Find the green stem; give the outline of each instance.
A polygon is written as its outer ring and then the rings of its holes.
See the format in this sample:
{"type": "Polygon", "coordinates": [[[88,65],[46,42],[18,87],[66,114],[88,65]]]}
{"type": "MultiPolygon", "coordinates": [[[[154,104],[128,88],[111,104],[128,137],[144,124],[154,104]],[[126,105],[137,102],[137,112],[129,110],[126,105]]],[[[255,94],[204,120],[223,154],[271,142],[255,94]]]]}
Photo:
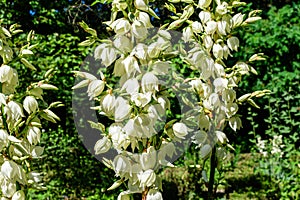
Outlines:
{"type": "Polygon", "coordinates": [[[216,147],[214,146],[212,150],[212,153],[210,161],[210,173],[208,189],[208,198],[209,200],[214,199],[214,192],[213,188],[214,184],[214,180],[216,164],[216,147]]]}

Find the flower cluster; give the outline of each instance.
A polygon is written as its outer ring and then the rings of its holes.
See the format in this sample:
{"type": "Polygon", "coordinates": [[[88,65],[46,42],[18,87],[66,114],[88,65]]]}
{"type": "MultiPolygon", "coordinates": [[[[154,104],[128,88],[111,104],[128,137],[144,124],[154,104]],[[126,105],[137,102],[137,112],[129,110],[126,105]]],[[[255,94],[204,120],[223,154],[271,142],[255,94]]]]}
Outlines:
{"type": "MultiPolygon", "coordinates": [[[[259,19],[254,12],[249,13],[248,17],[241,13],[234,14],[236,8],[246,4],[238,1],[200,0],[197,5],[191,0],[176,1],[172,0],[164,6],[174,13],[172,22],[154,30],[149,17],[159,18],[151,8],[147,0],[134,0],[134,4],[119,0],[113,0],[112,5],[112,15],[111,20],[105,23],[115,34],[112,39],[99,40],[101,44],[96,47],[94,54],[95,60],[101,60],[102,65],[113,70],[114,81],[110,80],[100,68],[100,78],[86,72],[76,71],[76,75],[84,79],[72,88],[75,89],[88,86],[87,93],[91,100],[95,100],[100,105],[92,108],[114,122],[110,124],[101,125],[101,138],[96,142],[94,149],[96,154],[106,153],[112,149],[117,150],[117,155],[112,159],[104,159],[105,164],[114,170],[120,180],[114,183],[109,189],[114,189],[127,180],[128,190],[121,193],[118,199],[130,199],[129,194],[134,193],[142,193],[143,199],[162,199],[161,190],[161,181],[155,171],[161,166],[173,166],[170,160],[176,152],[175,142],[183,143],[191,133],[194,142],[198,145],[203,160],[210,158],[214,147],[218,170],[222,167],[222,162],[226,157],[226,147],[232,148],[223,129],[227,123],[236,132],[242,125],[238,112],[239,105],[246,101],[257,107],[252,98],[265,95],[268,91],[257,91],[237,98],[235,90],[244,74],[256,73],[254,68],[249,65],[252,61],[263,59],[262,54],[256,54],[250,58],[248,62],[239,62],[230,67],[226,66],[226,61],[239,47],[239,40],[234,34],[235,30],[259,19]],[[173,78],[172,87],[184,105],[185,111],[182,115],[182,120],[175,119],[165,122],[167,112],[170,108],[166,83],[163,78],[164,74],[173,78]],[[190,78],[184,78],[175,72],[171,72],[171,56],[178,56],[199,76],[190,78]],[[172,45],[173,36],[171,30],[183,27],[176,45],[172,45]],[[182,2],[187,4],[182,13],[177,13],[174,3],[182,2]],[[190,17],[195,16],[199,17],[197,21],[193,21],[190,17]]],[[[86,46],[94,43],[98,40],[96,31],[81,23],[84,30],[92,35],[85,41],[79,44],[86,46]]]]}
{"type": "Polygon", "coordinates": [[[0,24],[0,55],[2,59],[2,63],[0,67],[0,164],[1,168],[0,177],[0,192],[2,199],[25,200],[27,189],[30,188],[44,189],[42,181],[41,173],[35,171],[31,166],[31,160],[35,160],[41,158],[44,148],[37,145],[40,143],[42,123],[40,117],[54,122],[59,119],[49,108],[61,105],[60,101],[52,104],[47,109],[42,109],[39,105],[38,100],[43,100],[42,95],[44,89],[58,89],[54,86],[49,84],[47,78],[51,73],[49,70],[45,75],[45,80],[30,85],[25,92],[17,92],[16,89],[19,83],[17,70],[11,66],[16,53],[19,60],[27,67],[31,69],[36,69],[26,58],[33,54],[32,50],[35,46],[29,44],[34,32],[30,32],[27,38],[28,43],[19,50],[15,52],[11,45],[13,44],[11,38],[16,34],[20,32],[17,25],[12,25],[8,30],[0,24]]]}

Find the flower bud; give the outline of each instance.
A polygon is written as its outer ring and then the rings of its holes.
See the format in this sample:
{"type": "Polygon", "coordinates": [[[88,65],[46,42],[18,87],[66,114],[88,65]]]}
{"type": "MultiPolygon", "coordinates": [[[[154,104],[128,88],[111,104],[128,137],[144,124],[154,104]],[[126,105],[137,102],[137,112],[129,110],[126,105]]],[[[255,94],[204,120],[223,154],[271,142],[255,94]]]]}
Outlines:
{"type": "Polygon", "coordinates": [[[23,102],[23,106],[26,111],[28,114],[36,112],[36,111],[38,108],[38,103],[36,99],[32,96],[26,96],[23,102]]]}
{"type": "Polygon", "coordinates": [[[184,123],[178,122],[174,124],[173,127],[173,131],[176,137],[180,138],[181,139],[185,139],[185,137],[188,133],[188,131],[187,127],[184,123]]]}
{"type": "Polygon", "coordinates": [[[111,140],[104,136],[103,138],[97,141],[94,147],[95,153],[96,155],[100,154],[105,153],[111,148],[111,140]]]}

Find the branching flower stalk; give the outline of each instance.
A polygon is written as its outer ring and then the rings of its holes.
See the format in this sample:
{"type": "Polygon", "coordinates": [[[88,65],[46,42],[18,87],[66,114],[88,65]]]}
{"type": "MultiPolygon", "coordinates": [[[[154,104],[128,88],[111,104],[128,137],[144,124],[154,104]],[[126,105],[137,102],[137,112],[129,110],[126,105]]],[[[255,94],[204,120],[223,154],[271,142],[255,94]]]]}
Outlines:
{"type": "Polygon", "coordinates": [[[27,87],[25,91],[19,91],[24,88],[16,89],[19,84],[18,71],[11,66],[24,66],[32,70],[37,69],[26,59],[34,54],[33,50],[36,45],[30,43],[34,36],[33,30],[27,35],[27,44],[19,48],[14,46],[13,41],[16,41],[15,35],[21,32],[18,25],[14,24],[7,29],[0,23],[0,59],[1,63],[0,70],[0,161],[1,170],[0,177],[0,188],[1,199],[24,200],[27,196],[27,192],[29,188],[42,189],[46,189],[42,180],[42,173],[36,171],[32,166],[32,162],[41,158],[44,150],[44,148],[39,145],[42,132],[42,118],[55,123],[60,118],[49,109],[54,107],[61,106],[61,102],[55,102],[51,104],[46,108],[42,106],[46,103],[43,99],[42,95],[44,89],[57,89],[56,87],[48,83],[53,69],[45,73],[45,78],[37,83],[32,83],[27,87]]]}
{"type": "Polygon", "coordinates": [[[114,149],[118,154],[111,159],[104,158],[104,163],[113,170],[120,179],[111,186],[109,190],[117,188],[123,183],[127,184],[128,190],[120,193],[117,200],[130,199],[131,194],[140,192],[143,200],[162,199],[162,181],[156,173],[157,169],[162,166],[173,166],[170,160],[176,152],[175,141],[182,144],[188,140],[188,136],[192,135],[192,139],[200,150],[201,159],[205,162],[210,159],[210,177],[207,181],[206,169],[202,170],[203,177],[209,186],[209,199],[213,199],[215,194],[214,185],[215,168],[222,171],[222,161],[227,157],[227,148],[232,148],[223,129],[228,124],[236,132],[242,125],[241,120],[237,112],[240,104],[247,102],[254,106],[258,107],[253,100],[254,97],[260,97],[268,93],[268,90],[256,91],[237,98],[235,91],[243,75],[257,72],[250,64],[255,61],[264,59],[263,54],[255,54],[246,62],[239,62],[232,66],[227,66],[226,62],[239,47],[239,39],[234,35],[235,29],[242,28],[260,19],[256,15],[259,11],[252,11],[247,15],[240,13],[235,13],[235,9],[246,4],[238,1],[202,0],[196,2],[189,0],[171,0],[164,6],[173,13],[172,22],[164,25],[158,29],[153,29],[150,17],[158,18],[155,12],[151,9],[147,0],[122,1],[114,0],[112,4],[111,20],[105,23],[115,35],[112,39],[98,40],[96,31],[90,28],[82,21],[81,26],[91,35],[79,45],[88,46],[96,42],[100,43],[94,51],[95,60],[101,60],[102,65],[113,70],[113,75],[117,80],[110,80],[101,67],[99,76],[87,72],[79,71],[73,72],[83,80],[72,88],[88,87],[87,93],[91,100],[97,101],[99,105],[92,108],[114,122],[104,124],[97,122],[91,122],[92,126],[100,130],[102,136],[96,143],[94,149],[96,154],[106,153],[114,149]],[[170,109],[169,93],[167,92],[165,82],[161,75],[170,75],[173,81],[172,87],[183,105],[180,109],[185,108],[180,121],[175,119],[164,122],[166,111],[170,109]],[[180,57],[198,76],[190,78],[186,78],[175,72],[170,73],[170,64],[174,56],[180,57]],[[181,30],[182,36],[176,45],[172,45],[172,37],[171,30],[181,30]],[[182,13],[177,12],[175,5],[180,2],[186,5],[182,13]],[[194,21],[195,15],[198,20],[194,21]]]}

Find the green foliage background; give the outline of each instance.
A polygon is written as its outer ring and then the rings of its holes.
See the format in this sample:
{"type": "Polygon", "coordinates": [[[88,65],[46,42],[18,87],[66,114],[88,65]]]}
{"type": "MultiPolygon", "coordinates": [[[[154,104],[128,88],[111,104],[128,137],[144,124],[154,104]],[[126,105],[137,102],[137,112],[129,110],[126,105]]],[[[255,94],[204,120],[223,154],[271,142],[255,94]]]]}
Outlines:
{"type": "MultiPolygon", "coordinates": [[[[71,71],[80,69],[83,61],[90,52],[86,48],[82,48],[77,45],[86,36],[77,24],[83,19],[90,27],[95,28],[102,37],[109,37],[102,23],[110,18],[110,6],[105,4],[98,4],[90,6],[94,1],[45,1],[41,0],[21,1],[2,0],[0,4],[0,17],[6,24],[19,23],[26,32],[32,29],[36,30],[35,42],[40,44],[37,56],[30,61],[38,68],[38,72],[30,72],[37,79],[42,76],[45,71],[51,68],[55,69],[56,73],[52,78],[53,84],[59,87],[59,91],[51,91],[46,95],[49,101],[61,101],[66,105],[56,110],[62,120],[57,124],[48,124],[43,135],[43,144],[46,148],[42,166],[37,163],[37,167],[48,172],[45,178],[48,191],[31,191],[31,199],[56,199],[90,197],[87,199],[116,199],[116,191],[109,192],[105,191],[114,181],[114,173],[98,161],[84,148],[75,128],[72,113],[72,88],[75,79],[71,71]]],[[[260,181],[273,182],[274,187],[270,186],[266,191],[270,197],[297,199],[300,189],[297,183],[300,179],[298,162],[300,157],[299,153],[300,129],[300,93],[299,89],[300,71],[300,26],[299,22],[300,4],[292,1],[258,1],[254,5],[249,4],[245,11],[255,8],[263,9],[262,20],[240,34],[242,50],[233,56],[235,60],[247,60],[253,53],[262,52],[268,57],[266,61],[258,62],[254,67],[259,72],[257,76],[247,77],[241,84],[241,89],[237,94],[244,94],[256,90],[269,89],[273,92],[270,96],[257,100],[262,109],[255,109],[246,104],[240,112],[243,116],[243,129],[236,133],[231,134],[230,140],[241,153],[257,152],[255,142],[258,135],[267,140],[276,135],[283,135],[284,141],[284,156],[277,161],[280,165],[276,164],[274,160],[268,159],[261,161],[256,173],[271,178],[260,181]],[[263,169],[275,168],[270,172],[263,169]],[[278,175],[279,171],[283,172],[278,175]]],[[[197,153],[190,151],[177,162],[184,170],[174,175],[165,175],[165,181],[175,180],[172,188],[177,188],[183,199],[191,198],[197,199],[202,186],[198,176],[189,167],[197,153]]],[[[163,11],[164,0],[153,3],[159,10],[163,21],[169,13],[163,11]]],[[[21,86],[28,81],[25,74],[19,74],[21,86]]],[[[155,21],[155,25],[163,24],[155,21]]]]}

